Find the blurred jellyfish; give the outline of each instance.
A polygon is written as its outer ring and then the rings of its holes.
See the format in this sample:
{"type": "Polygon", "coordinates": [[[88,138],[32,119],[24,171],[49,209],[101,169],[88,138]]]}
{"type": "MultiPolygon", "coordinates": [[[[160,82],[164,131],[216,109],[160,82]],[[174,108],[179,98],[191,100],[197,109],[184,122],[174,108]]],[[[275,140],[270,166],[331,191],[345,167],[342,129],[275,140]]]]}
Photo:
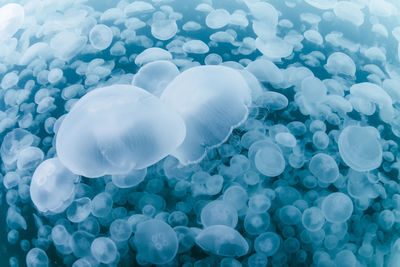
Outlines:
{"type": "Polygon", "coordinates": [[[10,3],[5,5],[0,8],[0,42],[8,39],[12,37],[23,25],[25,16],[24,7],[19,4],[15,3],[10,3]]]}
{"type": "Polygon", "coordinates": [[[233,129],[243,123],[247,117],[248,111],[247,106],[251,101],[251,92],[246,82],[240,73],[233,69],[222,66],[201,66],[191,68],[178,75],[167,87],[161,95],[161,100],[171,107],[178,111],[186,123],[186,137],[182,144],[171,154],[179,159],[182,164],[186,164],[198,162],[205,156],[206,149],[220,145],[227,140],[233,129]]]}
{"type": "Polygon", "coordinates": [[[89,177],[98,177],[108,174],[125,174],[135,169],[143,169],[157,162],[176,149],[182,142],[185,136],[185,126],[180,116],[174,111],[161,102],[157,98],[146,91],[137,87],[126,85],[115,85],[91,91],[79,100],[63,120],[57,134],[56,145],[58,157],[62,163],[74,173],[89,177]],[[136,113],[141,116],[131,116],[136,113]]]}
{"type": "Polygon", "coordinates": [[[32,177],[30,188],[31,199],[39,211],[43,212],[58,213],[63,212],[71,203],[75,195],[75,184],[79,181],[79,176],[73,173],[64,167],[58,158],[51,158],[44,161],[37,167],[32,177]]]}

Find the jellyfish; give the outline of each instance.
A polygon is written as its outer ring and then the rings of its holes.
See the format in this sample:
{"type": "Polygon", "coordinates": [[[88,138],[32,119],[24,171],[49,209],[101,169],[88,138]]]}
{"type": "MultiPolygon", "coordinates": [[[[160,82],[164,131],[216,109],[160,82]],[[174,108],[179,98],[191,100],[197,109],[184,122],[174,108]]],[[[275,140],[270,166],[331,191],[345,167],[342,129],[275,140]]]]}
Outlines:
{"type": "Polygon", "coordinates": [[[75,185],[79,180],[79,176],[73,173],[63,166],[58,158],[52,158],[44,161],[37,167],[32,177],[30,188],[31,199],[39,211],[43,212],[58,213],[63,212],[71,203],[75,195],[75,185]]]}
{"type": "Polygon", "coordinates": [[[239,232],[232,228],[228,226],[224,225],[213,225],[202,230],[196,237],[196,244],[205,251],[206,251],[219,256],[232,257],[240,257],[246,254],[249,249],[249,245],[239,232]]]}
{"type": "Polygon", "coordinates": [[[144,260],[153,264],[165,264],[173,260],[177,253],[179,244],[177,236],[174,230],[167,224],[160,220],[153,219],[145,221],[138,224],[136,232],[134,236],[134,243],[137,249],[138,253],[144,260]]]}
{"type": "Polygon", "coordinates": [[[280,246],[281,240],[279,236],[279,235],[274,232],[265,232],[258,236],[254,241],[254,248],[257,253],[265,254],[267,256],[271,256],[275,254],[278,250],[280,246]]]}
{"type": "Polygon", "coordinates": [[[191,68],[178,75],[167,87],[161,95],[161,100],[172,108],[178,111],[184,120],[186,125],[186,136],[183,142],[171,155],[175,156],[181,163],[185,165],[198,162],[205,157],[207,149],[218,146],[227,140],[234,128],[242,124],[246,119],[248,114],[248,110],[247,106],[251,103],[251,92],[245,80],[239,72],[228,67],[208,65],[209,66],[200,66],[191,68]]]}
{"type": "Polygon", "coordinates": [[[281,150],[279,146],[268,139],[264,139],[266,140],[261,140],[254,143],[250,146],[248,155],[252,163],[259,172],[264,175],[272,177],[277,176],[283,173],[284,169],[285,169],[286,163],[281,150]]]}
{"type": "Polygon", "coordinates": [[[180,73],[176,65],[169,61],[163,60],[158,61],[150,62],[139,69],[139,70],[135,75],[133,79],[132,84],[133,85],[146,90],[154,95],[159,97],[170,82],[180,73]]]}
{"type": "Polygon", "coordinates": [[[109,47],[111,44],[113,37],[113,33],[111,29],[107,26],[103,24],[96,24],[91,30],[89,34],[89,40],[91,44],[94,48],[99,50],[103,50],[109,47]]]}
{"type": "Polygon", "coordinates": [[[351,216],[353,212],[353,203],[349,196],[343,193],[339,192],[334,192],[325,197],[321,205],[321,209],[327,221],[335,223],[342,223],[347,221],[351,216]]]}
{"type": "Polygon", "coordinates": [[[99,237],[95,239],[94,239],[91,245],[91,253],[94,259],[95,258],[99,263],[109,264],[115,261],[117,258],[118,251],[116,246],[114,242],[109,238],[105,237],[99,237]]]}
{"type": "Polygon", "coordinates": [[[57,154],[61,162],[74,173],[88,177],[99,177],[107,174],[114,175],[125,174],[133,170],[143,169],[159,161],[177,148],[185,138],[185,125],[180,115],[175,111],[164,104],[145,90],[129,85],[114,85],[93,90],[80,99],[66,116],[62,122],[57,134],[56,141],[57,154]]]}
{"type": "Polygon", "coordinates": [[[148,48],[139,54],[135,59],[135,64],[139,66],[141,66],[153,61],[162,60],[171,60],[172,58],[172,54],[168,51],[161,48],[155,47],[150,47],[152,48],[148,48]]]}
{"type": "Polygon", "coordinates": [[[0,8],[0,42],[1,42],[10,38],[23,26],[25,16],[24,7],[19,4],[15,3],[10,3],[5,5],[0,8]]]}
{"type": "Polygon", "coordinates": [[[323,153],[318,153],[311,158],[309,165],[309,169],[312,174],[320,181],[324,183],[332,183],[336,181],[336,180],[339,176],[339,169],[336,162],[335,161],[330,155],[323,153]]]}
{"type": "Polygon", "coordinates": [[[339,152],[341,157],[346,164],[353,169],[360,172],[373,170],[379,167],[382,161],[382,147],[379,141],[380,137],[379,133],[376,128],[369,126],[364,127],[360,126],[348,126],[343,129],[339,136],[338,142],[339,152]]]}
{"type": "Polygon", "coordinates": [[[39,248],[33,248],[27,253],[26,258],[26,263],[28,267],[45,267],[49,266],[49,261],[48,257],[46,253],[43,249],[39,248]]]}
{"type": "Polygon", "coordinates": [[[204,227],[208,227],[212,225],[226,225],[235,228],[238,221],[238,215],[236,209],[223,201],[219,200],[216,200],[209,203],[202,209],[201,214],[201,221],[204,227]]]}

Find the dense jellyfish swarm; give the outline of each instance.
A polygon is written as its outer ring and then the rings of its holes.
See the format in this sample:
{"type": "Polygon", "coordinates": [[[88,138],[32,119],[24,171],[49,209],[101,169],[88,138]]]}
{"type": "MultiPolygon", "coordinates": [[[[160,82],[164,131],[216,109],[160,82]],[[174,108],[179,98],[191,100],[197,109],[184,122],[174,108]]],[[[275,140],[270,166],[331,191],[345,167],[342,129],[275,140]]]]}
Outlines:
{"type": "Polygon", "coordinates": [[[7,230],[0,233],[0,266],[62,266],[85,267],[110,266],[282,266],[350,267],[367,266],[400,266],[400,188],[399,184],[400,90],[400,36],[399,3],[394,0],[244,0],[230,1],[194,0],[101,1],[69,0],[56,1],[22,0],[0,2],[0,174],[1,226],[7,230]]]}

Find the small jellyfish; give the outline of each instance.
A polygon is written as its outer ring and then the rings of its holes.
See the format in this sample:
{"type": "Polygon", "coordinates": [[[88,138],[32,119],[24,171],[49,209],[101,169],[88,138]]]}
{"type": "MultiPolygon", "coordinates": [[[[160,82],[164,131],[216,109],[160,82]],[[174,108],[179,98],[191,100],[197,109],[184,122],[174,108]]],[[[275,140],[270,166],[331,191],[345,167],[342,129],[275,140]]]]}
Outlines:
{"type": "Polygon", "coordinates": [[[57,134],[56,141],[57,154],[61,162],[74,173],[89,177],[98,177],[108,174],[114,175],[125,174],[131,171],[145,168],[159,161],[177,148],[185,138],[185,125],[180,115],[145,90],[129,85],[114,85],[107,87],[96,89],[88,93],[77,102],[63,120],[57,134]],[[131,116],[135,113],[139,116],[131,116]]]}
{"type": "Polygon", "coordinates": [[[224,225],[213,225],[202,230],[196,237],[196,244],[205,251],[206,251],[219,256],[232,257],[240,257],[246,254],[249,249],[249,245],[239,232],[232,228],[224,225]]]}
{"type": "Polygon", "coordinates": [[[115,261],[117,258],[118,251],[116,246],[114,242],[109,238],[105,237],[99,237],[95,239],[94,239],[91,245],[91,253],[94,259],[95,258],[99,263],[109,264],[115,261]]]}
{"type": "Polygon", "coordinates": [[[111,44],[113,37],[113,33],[111,29],[107,26],[103,24],[96,24],[91,30],[89,34],[89,40],[91,44],[95,49],[102,50],[107,49],[111,44]]]}
{"type": "Polygon", "coordinates": [[[281,150],[278,145],[277,145],[268,139],[264,139],[266,140],[261,140],[254,143],[250,146],[248,154],[254,165],[257,170],[262,174],[271,177],[277,176],[283,173],[284,169],[285,169],[286,163],[281,150]]]}
{"type": "Polygon", "coordinates": [[[75,185],[79,178],[79,176],[71,172],[62,165],[58,158],[52,158],[44,161],[37,167],[32,177],[30,188],[31,199],[39,211],[44,212],[59,213],[64,211],[71,203],[75,195],[75,185]]]}
{"type": "Polygon", "coordinates": [[[301,220],[301,212],[296,206],[290,205],[284,205],[279,211],[279,218],[283,224],[290,225],[294,225],[298,224],[301,220]]]}
{"type": "Polygon", "coordinates": [[[103,218],[107,216],[111,211],[112,210],[113,202],[112,198],[110,194],[105,192],[103,192],[98,194],[93,198],[91,207],[92,207],[91,211],[93,215],[93,216],[103,218]]]}
{"type": "Polygon", "coordinates": [[[275,254],[279,249],[281,241],[279,235],[273,232],[265,232],[258,236],[254,241],[254,248],[257,253],[259,253],[263,254],[267,256],[271,256],[275,254]]]}
{"type": "Polygon", "coordinates": [[[336,266],[350,267],[354,267],[358,265],[357,259],[356,257],[351,250],[346,249],[338,252],[335,257],[335,262],[336,266]]]}
{"type": "Polygon", "coordinates": [[[379,167],[382,162],[382,147],[379,141],[380,137],[379,133],[376,128],[369,126],[364,127],[358,126],[348,126],[343,129],[339,136],[338,142],[339,152],[341,157],[346,164],[353,169],[360,172],[373,170],[379,167]]]}
{"type": "Polygon", "coordinates": [[[179,244],[177,236],[174,230],[167,224],[160,220],[152,219],[150,220],[144,221],[138,224],[134,237],[134,243],[141,258],[145,259],[144,260],[153,264],[165,264],[173,260],[177,253],[179,244]]]}
{"type": "Polygon", "coordinates": [[[171,60],[172,58],[172,54],[168,51],[161,48],[156,47],[152,47],[146,49],[138,55],[135,59],[135,63],[137,66],[141,66],[153,61],[164,60],[171,60]]]}
{"type": "Polygon", "coordinates": [[[71,246],[73,254],[77,257],[82,257],[89,256],[91,252],[91,245],[93,241],[96,237],[90,233],[86,232],[87,231],[77,230],[79,231],[75,231],[72,235],[71,242],[71,246]]]}
{"type": "Polygon", "coordinates": [[[353,212],[353,203],[351,199],[345,194],[340,192],[336,192],[330,194],[324,198],[321,205],[321,209],[327,221],[334,223],[342,223],[347,221],[351,216],[353,212]]]}
{"type": "Polygon", "coordinates": [[[246,214],[244,221],[244,228],[247,233],[251,235],[258,235],[266,231],[270,225],[270,220],[271,222],[270,215],[267,213],[258,213],[260,214],[250,212],[246,214]]]}
{"type": "Polygon", "coordinates": [[[325,65],[325,69],[331,74],[336,75],[341,74],[343,75],[354,76],[356,71],[356,66],[353,60],[347,55],[341,52],[334,52],[329,56],[327,60],[327,64],[325,65]]]}
{"type": "Polygon", "coordinates": [[[304,227],[305,228],[309,231],[316,231],[320,230],[323,226],[325,222],[325,218],[320,208],[316,207],[312,207],[305,210],[304,211],[302,217],[302,223],[304,227]]]}
{"type": "Polygon", "coordinates": [[[177,76],[167,87],[161,95],[161,100],[180,113],[186,124],[186,136],[182,144],[171,154],[180,160],[180,162],[185,165],[198,162],[206,156],[206,150],[219,145],[226,141],[234,128],[242,124],[247,117],[248,113],[247,105],[251,102],[251,92],[245,80],[239,72],[228,67],[207,65],[190,68],[177,76]]]}
{"type": "Polygon", "coordinates": [[[175,20],[169,19],[156,19],[151,25],[151,34],[156,38],[163,41],[168,40],[175,36],[178,31],[178,27],[175,20]]]}
{"type": "Polygon", "coordinates": [[[200,40],[191,40],[186,42],[185,42],[182,47],[183,51],[187,53],[198,54],[205,54],[209,52],[209,48],[207,44],[200,40]]]}
{"type": "Polygon", "coordinates": [[[170,82],[180,73],[176,65],[169,61],[163,60],[151,62],[143,66],[139,70],[135,75],[133,79],[132,84],[133,85],[146,90],[154,95],[159,97],[170,82]]]}
{"type": "Polygon", "coordinates": [[[246,190],[241,186],[237,185],[233,185],[226,189],[222,197],[223,201],[230,205],[230,206],[235,208],[236,210],[240,210],[246,207],[247,199],[248,201],[248,196],[246,190]]]}
{"type": "Polygon", "coordinates": [[[324,183],[332,183],[336,181],[338,179],[339,175],[339,171],[338,166],[334,159],[329,155],[324,153],[318,153],[311,158],[309,165],[309,169],[312,174],[320,181],[324,183]]]}
{"type": "Polygon", "coordinates": [[[68,208],[66,212],[67,217],[70,221],[74,223],[78,223],[83,221],[90,215],[91,209],[91,200],[87,197],[82,197],[84,198],[75,199],[72,203],[68,208]]]}
{"type": "Polygon", "coordinates": [[[206,26],[212,29],[218,29],[224,27],[229,23],[230,19],[230,15],[228,11],[224,9],[217,9],[213,10],[207,15],[206,20],[206,26]]]}
{"type": "Polygon", "coordinates": [[[117,219],[113,221],[110,226],[110,233],[111,239],[112,239],[117,242],[122,242],[128,240],[132,232],[132,228],[128,221],[124,219],[117,219]]]}
{"type": "Polygon", "coordinates": [[[219,200],[209,202],[206,206],[204,206],[201,212],[201,222],[205,228],[214,225],[226,225],[230,227],[235,228],[238,221],[238,215],[236,209],[223,201],[219,200]]]}
{"type": "Polygon", "coordinates": [[[45,251],[40,248],[33,248],[27,253],[26,258],[26,263],[28,267],[45,267],[49,266],[49,260],[47,255],[45,251]]]}
{"type": "Polygon", "coordinates": [[[44,155],[43,151],[39,148],[30,146],[23,149],[19,152],[17,162],[17,169],[23,171],[33,169],[35,168],[43,161],[44,155]]]}

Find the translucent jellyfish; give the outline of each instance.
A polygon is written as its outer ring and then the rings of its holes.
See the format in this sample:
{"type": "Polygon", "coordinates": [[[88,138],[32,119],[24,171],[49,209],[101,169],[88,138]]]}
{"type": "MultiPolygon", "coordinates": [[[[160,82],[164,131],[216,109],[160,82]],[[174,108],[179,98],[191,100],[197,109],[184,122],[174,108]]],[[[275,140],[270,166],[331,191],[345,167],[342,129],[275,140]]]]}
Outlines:
{"type": "Polygon", "coordinates": [[[178,27],[175,20],[169,19],[158,19],[160,20],[155,20],[151,25],[151,34],[156,38],[164,41],[170,39],[175,36],[178,30],[178,27]]]}
{"type": "Polygon", "coordinates": [[[90,215],[91,211],[91,201],[88,197],[84,197],[74,200],[72,203],[68,208],[66,212],[67,217],[70,221],[74,223],[78,223],[83,221],[90,215]]]}
{"type": "Polygon", "coordinates": [[[75,194],[75,183],[78,181],[79,177],[71,172],[62,165],[58,158],[52,158],[44,161],[37,167],[32,177],[30,188],[30,192],[31,198],[38,210],[44,212],[59,213],[65,210],[71,203],[75,194]]]}
{"type": "Polygon", "coordinates": [[[58,157],[65,166],[75,173],[89,177],[98,177],[108,174],[125,174],[134,169],[143,169],[159,161],[177,148],[182,142],[185,136],[185,127],[184,123],[179,115],[145,90],[129,85],[114,85],[91,91],[79,100],[63,120],[57,134],[56,145],[58,157]],[[141,115],[132,117],[132,113],[141,115]]]}
{"type": "Polygon", "coordinates": [[[182,47],[183,49],[186,53],[201,54],[205,54],[209,52],[209,47],[203,41],[199,40],[191,40],[186,42],[185,42],[182,47]]]}
{"type": "Polygon", "coordinates": [[[48,74],[48,81],[52,84],[54,84],[60,81],[63,76],[63,71],[59,68],[55,68],[51,70],[50,71],[48,74]]]}
{"type": "Polygon", "coordinates": [[[257,214],[251,212],[246,214],[244,221],[244,225],[245,231],[251,235],[258,235],[266,231],[270,225],[270,215],[267,213],[261,213],[257,214]]]}
{"type": "Polygon", "coordinates": [[[111,44],[113,37],[113,33],[111,29],[107,26],[103,24],[96,24],[90,31],[89,36],[89,40],[91,44],[95,49],[102,50],[107,49],[111,44]]]}
{"type": "Polygon", "coordinates": [[[254,241],[254,248],[257,253],[265,254],[267,256],[271,256],[275,254],[279,249],[281,241],[279,235],[273,232],[267,232],[258,236],[254,241]]]}
{"type": "Polygon", "coordinates": [[[183,30],[189,32],[193,31],[197,31],[201,29],[201,25],[198,23],[194,21],[189,21],[185,23],[182,27],[183,30]]]}
{"type": "Polygon", "coordinates": [[[49,260],[47,255],[45,251],[40,248],[33,248],[27,253],[26,258],[26,263],[28,267],[45,267],[49,266],[49,260]]]}
{"type": "Polygon", "coordinates": [[[196,244],[205,251],[219,256],[230,257],[240,257],[246,254],[249,249],[249,245],[239,232],[232,228],[224,225],[213,225],[202,230],[196,237],[196,244]]]}
{"type": "Polygon", "coordinates": [[[135,1],[125,6],[124,11],[125,15],[130,16],[136,16],[140,14],[142,14],[149,13],[154,11],[154,7],[151,4],[144,1],[135,1]]]}
{"type": "Polygon", "coordinates": [[[11,165],[16,163],[20,152],[24,149],[36,143],[37,139],[35,136],[26,130],[20,128],[16,128],[6,134],[3,139],[0,149],[0,153],[3,163],[7,165],[11,165]]]}
{"type": "Polygon", "coordinates": [[[255,167],[261,174],[272,177],[280,175],[285,169],[286,163],[281,150],[278,145],[277,145],[270,140],[266,139],[267,140],[261,140],[254,143],[250,146],[249,151],[249,159],[251,159],[255,167]]]}
{"type": "Polygon", "coordinates": [[[18,74],[15,72],[10,72],[5,75],[4,76],[1,81],[1,87],[6,90],[7,89],[14,87],[18,83],[19,79],[18,74]]]}
{"type": "Polygon", "coordinates": [[[234,36],[233,36],[229,33],[225,31],[221,31],[214,33],[211,35],[210,36],[210,40],[211,40],[218,43],[230,43],[234,42],[235,38],[234,36]]]}
{"type": "Polygon", "coordinates": [[[171,154],[177,158],[183,164],[199,162],[205,156],[206,148],[215,147],[225,142],[234,128],[240,125],[246,120],[248,112],[247,106],[251,101],[251,92],[243,76],[237,71],[228,67],[207,65],[190,68],[179,75],[168,85],[161,96],[161,100],[179,112],[183,118],[186,124],[186,137],[182,144],[171,154]]]}
{"type": "Polygon", "coordinates": [[[81,36],[76,32],[65,30],[67,31],[62,31],[57,34],[52,38],[50,42],[50,46],[54,53],[55,57],[64,60],[69,60],[76,56],[84,47],[87,42],[87,37],[81,36]]]}
{"type": "Polygon", "coordinates": [[[302,219],[302,223],[305,229],[309,231],[316,231],[320,230],[323,226],[325,222],[325,218],[320,208],[316,207],[311,207],[303,211],[302,219]]]}
{"type": "Polygon", "coordinates": [[[350,196],[357,199],[366,199],[370,198],[373,199],[379,196],[379,193],[377,187],[375,187],[373,183],[368,179],[368,173],[364,172],[358,172],[351,169],[348,174],[347,190],[350,196]]]}
{"type": "Polygon", "coordinates": [[[336,266],[354,267],[358,265],[357,259],[356,257],[351,250],[346,249],[338,252],[335,257],[335,262],[336,266]]]}
{"type": "Polygon", "coordinates": [[[334,8],[337,2],[337,0],[305,0],[305,2],[314,7],[320,9],[325,10],[334,8]]]}
{"type": "Polygon", "coordinates": [[[160,96],[169,83],[180,73],[176,65],[169,61],[163,60],[148,63],[140,68],[133,78],[132,85],[139,87],[146,90],[156,96],[160,96]]]}
{"type": "Polygon", "coordinates": [[[284,205],[279,211],[279,218],[283,224],[290,225],[294,225],[298,224],[301,220],[301,212],[296,206],[290,205],[284,205]]]}
{"type": "Polygon", "coordinates": [[[112,181],[114,185],[120,188],[130,188],[135,186],[139,184],[145,179],[147,172],[147,167],[143,169],[130,171],[129,173],[120,175],[112,175],[112,181]]]}
{"type": "Polygon", "coordinates": [[[139,54],[135,59],[135,64],[139,66],[141,66],[145,64],[153,61],[162,60],[171,60],[172,56],[170,52],[161,48],[155,47],[150,47],[152,48],[148,48],[139,54]]]}
{"type": "Polygon", "coordinates": [[[23,149],[19,152],[17,162],[17,166],[18,170],[28,170],[33,169],[43,161],[44,155],[43,151],[40,148],[30,146],[23,149]]]}
{"type": "Polygon", "coordinates": [[[248,201],[248,196],[246,190],[242,187],[238,185],[233,185],[228,188],[225,191],[223,195],[223,201],[230,205],[230,206],[236,208],[234,209],[240,210],[246,207],[247,199],[248,201]]]}
{"type": "Polygon", "coordinates": [[[270,59],[274,61],[279,61],[283,58],[289,57],[292,54],[293,50],[293,45],[286,41],[280,38],[276,37],[267,40],[261,39],[263,38],[258,37],[255,42],[256,48],[264,55],[269,59],[270,59]]]}
{"type": "Polygon", "coordinates": [[[94,259],[95,258],[99,263],[109,264],[115,261],[117,258],[118,251],[116,246],[114,242],[109,238],[105,237],[99,237],[95,239],[94,240],[91,245],[91,253],[94,259]]]}
{"type": "Polygon", "coordinates": [[[21,28],[24,22],[25,15],[24,8],[24,7],[16,3],[11,3],[5,5],[0,8],[0,42],[1,42],[10,38],[21,28]]]}
{"type": "Polygon", "coordinates": [[[351,95],[361,98],[376,104],[379,108],[379,114],[381,119],[386,122],[390,122],[394,115],[394,109],[392,105],[392,100],[388,93],[379,86],[375,84],[367,82],[355,84],[350,87],[350,91],[351,95]]]}
{"type": "Polygon", "coordinates": [[[329,155],[324,153],[318,153],[311,158],[309,165],[309,169],[312,174],[320,181],[324,183],[332,183],[336,181],[338,179],[339,175],[339,171],[338,166],[334,159],[329,155]]]}
{"type": "Polygon", "coordinates": [[[202,210],[201,213],[201,222],[204,227],[208,227],[214,225],[226,225],[230,227],[235,228],[238,221],[238,215],[236,209],[223,201],[219,200],[209,202],[202,210]]]}
{"type": "Polygon", "coordinates": [[[210,53],[212,54],[209,54],[205,57],[204,62],[207,65],[217,65],[221,64],[223,60],[221,56],[220,55],[215,53],[210,53]]]}
{"type": "Polygon", "coordinates": [[[336,17],[342,20],[350,22],[356,26],[361,26],[364,22],[364,14],[361,10],[362,6],[360,4],[346,1],[340,1],[334,6],[333,10],[336,17]]]}
{"type": "Polygon", "coordinates": [[[304,32],[304,35],[305,39],[312,43],[319,45],[322,45],[323,43],[323,39],[321,35],[318,31],[314,30],[308,30],[304,32]]]}
{"type": "Polygon", "coordinates": [[[111,239],[112,239],[117,242],[122,242],[128,240],[131,234],[132,230],[132,228],[128,221],[123,219],[117,219],[113,221],[110,226],[110,233],[111,239]]]}
{"type": "Polygon", "coordinates": [[[108,193],[107,192],[103,192],[98,194],[93,198],[91,207],[91,211],[93,215],[93,216],[103,218],[107,216],[111,211],[112,210],[113,202],[112,196],[108,193]]]}
{"type": "Polygon", "coordinates": [[[360,172],[373,170],[380,166],[382,161],[382,147],[379,141],[380,137],[379,133],[375,128],[368,126],[364,127],[358,126],[348,126],[343,129],[339,136],[338,142],[339,152],[341,157],[346,164],[353,169],[360,172]]]}
{"type": "Polygon", "coordinates": [[[324,198],[321,205],[321,209],[327,221],[334,223],[342,223],[347,221],[351,216],[353,212],[353,204],[351,199],[345,194],[340,192],[336,192],[330,194],[324,198]]]}
{"type": "Polygon", "coordinates": [[[325,97],[327,92],[327,88],[326,87],[321,80],[315,77],[311,77],[304,78],[301,84],[301,91],[307,102],[309,102],[313,103],[322,101],[325,97]]]}
{"type": "Polygon", "coordinates": [[[71,242],[71,246],[73,254],[77,257],[82,257],[89,256],[91,252],[90,249],[91,249],[91,245],[95,237],[95,236],[90,233],[86,231],[78,230],[79,231],[75,231],[72,235],[71,242]]]}
{"type": "Polygon", "coordinates": [[[275,137],[275,141],[280,145],[286,147],[293,148],[296,146],[297,142],[296,138],[290,133],[284,132],[280,132],[282,133],[278,133],[275,137]]]}
{"type": "Polygon", "coordinates": [[[42,42],[38,42],[33,44],[23,52],[18,64],[21,65],[26,65],[30,64],[33,60],[37,58],[41,59],[45,59],[45,60],[50,58],[54,55],[48,43],[42,42]]]}
{"type": "Polygon", "coordinates": [[[258,59],[256,60],[251,62],[247,65],[246,69],[250,72],[261,82],[268,82],[274,85],[274,84],[278,84],[282,82],[283,80],[283,75],[281,71],[272,61],[265,59],[258,59]]]}
{"type": "Polygon", "coordinates": [[[179,244],[177,236],[174,230],[167,224],[164,221],[153,219],[138,223],[136,232],[134,236],[134,242],[138,252],[138,255],[146,261],[155,264],[164,264],[172,261],[177,253],[179,244]]]}
{"type": "Polygon", "coordinates": [[[328,58],[326,66],[325,64],[325,69],[331,74],[336,75],[341,74],[345,75],[354,76],[356,71],[356,67],[354,61],[347,55],[341,52],[333,52],[328,58]]]}
{"type": "Polygon", "coordinates": [[[230,15],[228,11],[224,9],[217,9],[213,10],[207,15],[206,20],[206,26],[212,29],[218,29],[224,27],[229,23],[230,19],[230,15]]]}

